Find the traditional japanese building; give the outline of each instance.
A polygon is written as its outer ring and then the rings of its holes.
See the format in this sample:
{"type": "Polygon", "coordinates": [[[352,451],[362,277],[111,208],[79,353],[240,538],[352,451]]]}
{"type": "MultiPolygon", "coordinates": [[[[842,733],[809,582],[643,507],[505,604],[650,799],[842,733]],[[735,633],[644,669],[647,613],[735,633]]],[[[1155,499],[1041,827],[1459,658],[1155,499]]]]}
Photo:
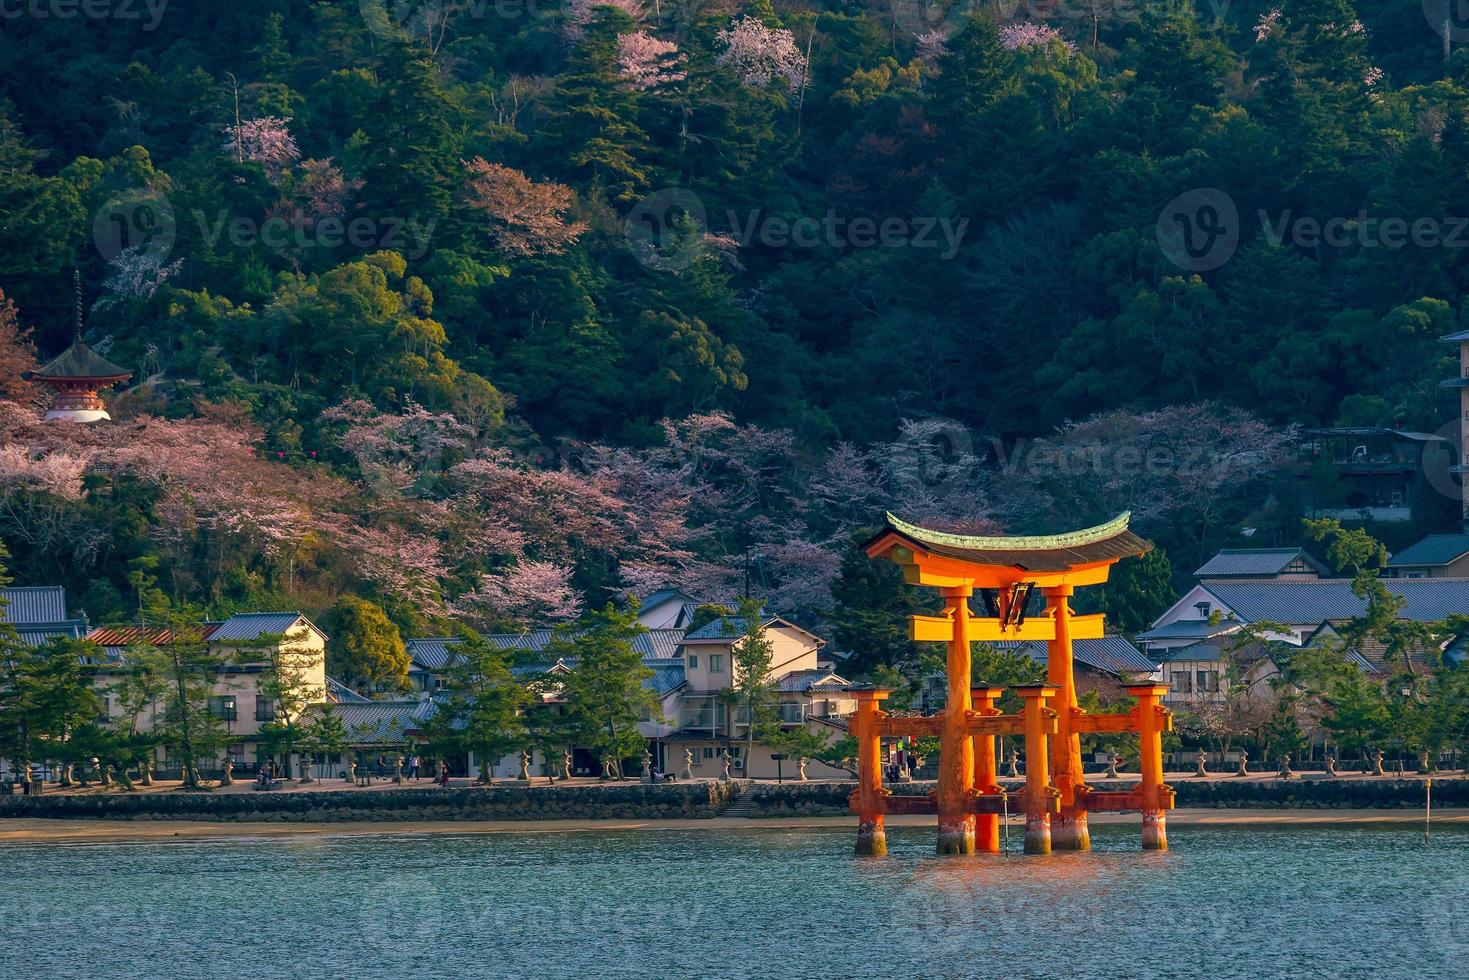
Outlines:
{"type": "Polygon", "coordinates": [[[52,391],[53,398],[45,417],[47,421],[62,420],[86,423],[111,420],[99,394],[101,390],[129,379],[133,372],[108,360],[83,343],[79,326],[72,343],[64,353],[28,375],[52,391]]]}

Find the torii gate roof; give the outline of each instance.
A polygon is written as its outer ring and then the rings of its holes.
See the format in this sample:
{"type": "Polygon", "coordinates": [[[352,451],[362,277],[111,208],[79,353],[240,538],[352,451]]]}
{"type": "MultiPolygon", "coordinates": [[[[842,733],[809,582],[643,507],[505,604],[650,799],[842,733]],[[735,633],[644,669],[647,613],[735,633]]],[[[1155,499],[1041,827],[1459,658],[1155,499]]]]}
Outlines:
{"type": "Polygon", "coordinates": [[[1125,512],[1112,520],[1091,528],[1051,535],[1021,536],[980,536],[955,534],[927,529],[902,520],[890,513],[886,514],[886,526],[863,546],[870,557],[888,556],[902,564],[910,564],[905,555],[892,553],[895,548],[964,564],[1012,569],[1020,572],[1019,579],[1033,578],[1035,573],[1061,573],[1083,568],[1109,565],[1122,558],[1143,554],[1151,549],[1151,544],[1127,529],[1131,512],[1125,512]]]}

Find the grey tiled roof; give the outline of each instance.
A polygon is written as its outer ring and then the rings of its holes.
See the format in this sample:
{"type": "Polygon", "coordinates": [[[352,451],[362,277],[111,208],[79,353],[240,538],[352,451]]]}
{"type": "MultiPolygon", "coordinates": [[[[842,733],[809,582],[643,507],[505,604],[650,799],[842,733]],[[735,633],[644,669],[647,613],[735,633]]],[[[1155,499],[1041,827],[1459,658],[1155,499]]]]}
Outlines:
{"type": "MultiPolygon", "coordinates": [[[[633,640],[633,647],[645,658],[669,658],[677,655],[679,646],[686,633],[683,629],[661,628],[638,634],[633,640]]],[[[542,651],[551,643],[555,631],[549,629],[536,629],[521,633],[484,634],[484,639],[504,650],[542,651]]],[[[440,669],[447,660],[449,648],[459,640],[452,638],[417,638],[406,641],[409,651],[418,662],[420,645],[425,658],[421,663],[427,670],[440,669]],[[435,663],[441,657],[446,659],[435,663]]],[[[580,634],[572,633],[573,640],[580,634]]]]}
{"type": "Polygon", "coordinates": [[[1137,634],[1137,639],[1144,640],[1205,638],[1239,629],[1243,625],[1238,621],[1224,620],[1216,624],[1205,620],[1187,619],[1177,621],[1137,634]]]}
{"type": "Polygon", "coordinates": [[[813,690],[840,689],[850,686],[851,682],[829,670],[824,669],[793,671],[775,681],[775,689],[780,692],[806,693],[813,690]]]}
{"type": "Polygon", "coordinates": [[[0,590],[7,603],[0,611],[0,621],[14,624],[33,623],[53,623],[67,620],[67,614],[64,588],[60,586],[40,586],[36,587],[11,587],[0,590]]]}
{"type": "MultiPolygon", "coordinates": [[[[1077,662],[1114,675],[1129,673],[1151,673],[1157,669],[1154,661],[1122,636],[1110,635],[1095,639],[1073,639],[1073,659],[1077,662]]],[[[1047,644],[1043,641],[1000,641],[992,645],[1001,650],[1016,650],[1026,653],[1039,663],[1046,663],[1048,658],[1047,644]]]]}
{"type": "MultiPolygon", "coordinates": [[[[680,658],[644,658],[642,663],[652,671],[652,675],[644,679],[641,687],[661,697],[671,692],[685,683],[684,659],[680,658]]],[[[552,663],[526,664],[511,667],[513,676],[523,679],[546,673],[559,666],[573,671],[577,665],[577,658],[564,658],[552,663]]]]}
{"type": "Polygon", "coordinates": [[[685,638],[686,641],[692,640],[707,641],[733,640],[745,635],[748,630],[748,623],[745,618],[736,616],[719,617],[688,633],[685,638]]]}
{"type": "Polygon", "coordinates": [[[1242,577],[1279,575],[1294,561],[1301,560],[1312,566],[1320,575],[1328,574],[1328,570],[1299,548],[1274,548],[1270,549],[1223,549],[1195,572],[1195,577],[1242,577]]]}
{"type": "MultiPolygon", "coordinates": [[[[1247,622],[1266,621],[1291,624],[1316,624],[1353,618],[1365,611],[1365,601],[1352,593],[1350,580],[1320,580],[1316,581],[1209,583],[1207,590],[1247,622]]],[[[1427,579],[1383,579],[1383,584],[1389,591],[1407,599],[1400,617],[1413,621],[1429,622],[1443,619],[1453,613],[1469,613],[1469,579],[1431,578],[1427,579]]]]}
{"type": "Polygon", "coordinates": [[[37,647],[42,646],[54,638],[67,637],[78,639],[85,638],[90,630],[85,619],[74,619],[51,623],[29,623],[21,624],[16,627],[20,640],[27,645],[37,647]]]}
{"type": "Polygon", "coordinates": [[[1428,565],[1435,566],[1445,565],[1469,552],[1469,534],[1438,534],[1427,536],[1392,556],[1387,567],[1420,566],[1428,565]]]}
{"type": "Polygon", "coordinates": [[[328,701],[338,705],[350,703],[370,703],[371,699],[359,694],[337,680],[328,676],[326,680],[326,693],[328,701]]]}
{"type": "Polygon", "coordinates": [[[670,660],[662,659],[643,661],[653,672],[653,676],[643,682],[643,688],[661,697],[681,687],[685,682],[684,662],[681,657],[670,660]]]}
{"type": "Polygon", "coordinates": [[[352,744],[364,744],[400,741],[406,736],[421,732],[424,724],[437,708],[435,702],[425,699],[376,702],[372,701],[341,703],[332,706],[333,713],[342,720],[352,744]]]}
{"type": "Polygon", "coordinates": [[[253,641],[265,634],[288,634],[300,628],[299,624],[320,633],[310,621],[299,612],[262,612],[236,614],[217,627],[210,636],[210,641],[253,641]]]}
{"type": "Polygon", "coordinates": [[[412,659],[414,665],[426,670],[435,671],[444,669],[453,658],[452,646],[460,642],[455,638],[410,638],[405,641],[405,646],[412,659]]]}

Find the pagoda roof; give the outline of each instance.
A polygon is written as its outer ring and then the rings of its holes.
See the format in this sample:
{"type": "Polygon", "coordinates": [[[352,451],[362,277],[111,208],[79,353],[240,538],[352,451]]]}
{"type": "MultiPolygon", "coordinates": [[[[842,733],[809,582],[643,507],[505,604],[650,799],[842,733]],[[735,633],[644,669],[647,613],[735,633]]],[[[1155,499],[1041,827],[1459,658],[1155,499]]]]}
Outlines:
{"type": "Polygon", "coordinates": [[[1016,536],[985,536],[963,535],[931,530],[902,520],[890,513],[886,514],[887,525],[868,543],[868,549],[888,534],[896,535],[923,552],[977,564],[1014,567],[1030,571],[1063,571],[1077,566],[1109,562],[1151,551],[1151,545],[1128,529],[1129,511],[1109,521],[1091,528],[1050,535],[1016,536]]]}
{"type": "Polygon", "coordinates": [[[121,380],[132,376],[132,371],[114,363],[101,356],[77,338],[63,353],[34,372],[33,376],[42,379],[76,379],[121,380]]]}

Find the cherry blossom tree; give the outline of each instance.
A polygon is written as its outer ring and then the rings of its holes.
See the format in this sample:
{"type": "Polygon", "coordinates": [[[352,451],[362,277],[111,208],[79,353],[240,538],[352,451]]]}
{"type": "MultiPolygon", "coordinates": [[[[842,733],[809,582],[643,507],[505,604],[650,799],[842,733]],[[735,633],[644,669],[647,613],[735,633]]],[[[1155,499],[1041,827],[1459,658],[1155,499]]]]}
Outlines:
{"type": "Polygon", "coordinates": [[[686,60],[686,56],[679,52],[676,43],[660,40],[643,30],[619,36],[618,41],[619,72],[631,87],[643,90],[648,90],[683,80],[688,74],[680,67],[686,60]]]}
{"type": "Polygon", "coordinates": [[[587,228],[585,223],[566,221],[565,214],[572,206],[574,194],[570,188],[553,182],[536,183],[519,171],[477,157],[465,164],[469,174],[466,190],[468,203],[490,218],[492,234],[498,247],[513,255],[559,254],[576,241],[587,228]]]}
{"type": "Polygon", "coordinates": [[[1254,28],[1256,43],[1262,42],[1281,29],[1282,11],[1277,8],[1272,8],[1261,15],[1258,19],[1254,28]]]}
{"type": "Polygon", "coordinates": [[[1003,26],[999,31],[1001,44],[1008,50],[1016,50],[1033,47],[1047,47],[1054,41],[1059,41],[1070,52],[1075,52],[1075,45],[1069,41],[1056,29],[1049,25],[1028,21],[1003,26]]]}
{"type": "Polygon", "coordinates": [[[450,413],[433,413],[412,400],[397,414],[384,413],[365,400],[353,399],[327,409],[320,416],[323,422],[340,429],[336,439],[337,445],[354,458],[361,477],[369,490],[384,495],[402,495],[420,486],[423,477],[444,472],[465,453],[474,432],[450,413]]]}
{"type": "Polygon", "coordinates": [[[582,610],[582,595],[571,586],[572,568],[555,562],[526,560],[497,573],[479,575],[475,588],[449,604],[450,613],[484,624],[498,619],[511,619],[523,625],[563,622],[576,619],[582,610]]]}
{"type": "Polygon", "coordinates": [[[340,168],[334,165],[331,158],[320,160],[307,160],[302,163],[298,195],[302,199],[302,208],[312,219],[340,218],[346,214],[348,204],[353,194],[363,186],[362,180],[348,180],[340,168]]]}
{"type": "Polygon", "coordinates": [[[102,311],[126,302],[151,299],[158,289],[182,268],[184,259],[180,258],[171,263],[165,261],[167,255],[149,247],[144,243],[123,250],[109,260],[111,271],[101,286],[106,294],[94,303],[93,310],[102,311]]]}
{"type": "Polygon", "coordinates": [[[22,326],[19,312],[14,303],[0,290],[0,398],[25,403],[33,402],[40,394],[34,383],[23,376],[37,367],[36,352],[29,328],[22,326]]]}
{"type": "Polygon", "coordinates": [[[716,39],[724,49],[716,59],[716,64],[731,69],[745,86],[766,87],[778,78],[784,80],[790,88],[797,89],[803,84],[807,68],[806,59],[797,46],[791,31],[769,27],[753,17],[742,16],[728,28],[719,32],[716,39]]]}
{"type": "Polygon", "coordinates": [[[296,141],[289,131],[288,120],[274,115],[240,121],[237,125],[225,126],[223,148],[241,162],[249,161],[262,164],[273,177],[278,176],[300,156],[296,141]]]}

